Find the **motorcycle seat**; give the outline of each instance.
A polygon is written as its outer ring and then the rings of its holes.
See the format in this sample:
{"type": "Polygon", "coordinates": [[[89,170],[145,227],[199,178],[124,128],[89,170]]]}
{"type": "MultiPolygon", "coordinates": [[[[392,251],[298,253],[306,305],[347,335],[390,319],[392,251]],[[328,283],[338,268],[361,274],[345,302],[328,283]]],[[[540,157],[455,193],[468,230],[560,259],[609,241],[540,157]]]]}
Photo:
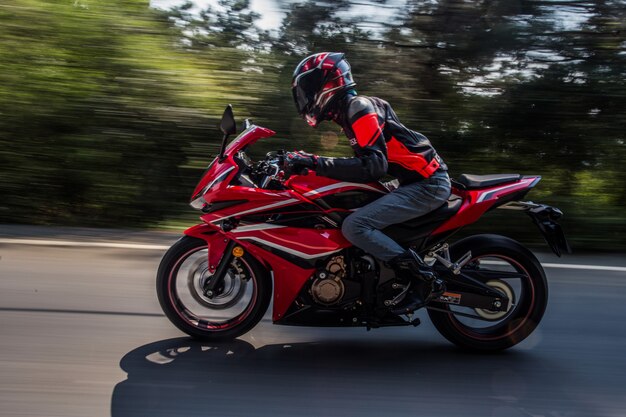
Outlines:
{"type": "Polygon", "coordinates": [[[382,230],[387,235],[401,244],[405,244],[414,243],[426,237],[436,228],[447,220],[454,216],[458,212],[462,205],[463,199],[456,195],[451,195],[449,199],[441,206],[435,210],[423,216],[417,217],[399,224],[392,225],[382,230]]]}
{"type": "Polygon", "coordinates": [[[457,182],[463,185],[467,189],[475,189],[484,188],[501,184],[517,181],[521,179],[523,175],[517,174],[498,174],[484,175],[462,174],[457,180],[457,182]]]}
{"type": "Polygon", "coordinates": [[[416,228],[428,224],[437,223],[448,219],[454,215],[460,208],[463,201],[461,197],[452,194],[449,199],[439,208],[423,216],[418,217],[402,223],[402,226],[410,228],[416,228]]]}

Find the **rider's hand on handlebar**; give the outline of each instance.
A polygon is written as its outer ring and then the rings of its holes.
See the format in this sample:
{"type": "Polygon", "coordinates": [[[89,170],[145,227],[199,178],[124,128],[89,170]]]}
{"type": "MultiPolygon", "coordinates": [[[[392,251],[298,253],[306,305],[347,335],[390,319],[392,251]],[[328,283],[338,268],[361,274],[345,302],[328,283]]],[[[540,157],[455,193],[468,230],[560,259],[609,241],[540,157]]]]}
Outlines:
{"type": "Polygon", "coordinates": [[[317,158],[315,155],[301,151],[294,152],[286,152],[284,159],[284,168],[286,172],[295,174],[299,174],[303,173],[307,169],[315,169],[317,165],[317,158]]]}

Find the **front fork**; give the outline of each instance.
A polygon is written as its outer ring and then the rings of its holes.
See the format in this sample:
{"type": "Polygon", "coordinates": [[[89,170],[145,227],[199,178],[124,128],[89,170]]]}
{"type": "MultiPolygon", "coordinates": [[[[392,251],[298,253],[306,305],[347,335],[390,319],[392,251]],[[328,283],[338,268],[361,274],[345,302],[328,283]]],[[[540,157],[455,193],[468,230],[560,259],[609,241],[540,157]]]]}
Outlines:
{"type": "Polygon", "coordinates": [[[227,238],[220,230],[217,230],[205,224],[199,224],[184,231],[186,235],[201,239],[206,241],[208,249],[208,269],[212,274],[211,278],[205,281],[203,285],[203,291],[204,295],[211,299],[216,295],[217,290],[224,287],[224,280],[234,256],[233,251],[236,245],[235,241],[227,238]]]}
{"type": "Polygon", "coordinates": [[[205,281],[203,285],[203,294],[211,300],[215,295],[219,295],[216,290],[224,287],[224,280],[232,261],[234,257],[233,250],[237,243],[233,240],[228,240],[224,249],[222,258],[217,262],[217,266],[214,273],[211,278],[205,281]]]}

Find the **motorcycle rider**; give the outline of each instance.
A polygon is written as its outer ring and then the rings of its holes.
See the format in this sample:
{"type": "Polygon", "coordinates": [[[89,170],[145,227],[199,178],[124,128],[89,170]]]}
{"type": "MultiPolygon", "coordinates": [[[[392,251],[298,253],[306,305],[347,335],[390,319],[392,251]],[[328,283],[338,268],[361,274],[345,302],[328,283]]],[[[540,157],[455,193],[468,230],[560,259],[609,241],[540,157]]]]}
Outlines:
{"type": "Polygon", "coordinates": [[[288,152],[285,157],[286,169],[296,173],[310,168],[318,175],[351,182],[373,182],[388,174],[400,181],[398,188],[352,213],[343,221],[342,232],[352,244],[386,262],[395,270],[397,278],[409,287],[406,297],[391,310],[396,314],[406,314],[420,308],[431,298],[442,294],[445,288],[443,283],[413,250],[404,248],[381,231],[388,226],[426,215],[444,204],[449,197],[451,188],[446,166],[426,137],[405,127],[399,120],[389,103],[379,98],[357,95],[349,64],[342,53],[323,52],[312,55],[300,61],[293,74],[292,91],[297,110],[310,126],[315,127],[324,120],[331,120],[341,126],[355,153],[355,157],[339,158],[318,156],[302,152],[288,152]]]}

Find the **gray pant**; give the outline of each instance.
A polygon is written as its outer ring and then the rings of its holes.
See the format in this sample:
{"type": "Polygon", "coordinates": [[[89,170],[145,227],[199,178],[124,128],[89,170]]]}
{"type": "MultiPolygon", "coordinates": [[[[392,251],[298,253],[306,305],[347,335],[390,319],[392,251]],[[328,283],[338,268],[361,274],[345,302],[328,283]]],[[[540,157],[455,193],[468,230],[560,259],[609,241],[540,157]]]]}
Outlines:
{"type": "Polygon", "coordinates": [[[402,186],[377,200],[365,206],[360,208],[345,219],[342,226],[342,231],[345,237],[354,245],[384,261],[388,261],[405,252],[404,248],[380,231],[389,226],[422,216],[440,207],[448,198],[451,192],[450,180],[446,171],[436,173],[429,178],[402,186]]]}

